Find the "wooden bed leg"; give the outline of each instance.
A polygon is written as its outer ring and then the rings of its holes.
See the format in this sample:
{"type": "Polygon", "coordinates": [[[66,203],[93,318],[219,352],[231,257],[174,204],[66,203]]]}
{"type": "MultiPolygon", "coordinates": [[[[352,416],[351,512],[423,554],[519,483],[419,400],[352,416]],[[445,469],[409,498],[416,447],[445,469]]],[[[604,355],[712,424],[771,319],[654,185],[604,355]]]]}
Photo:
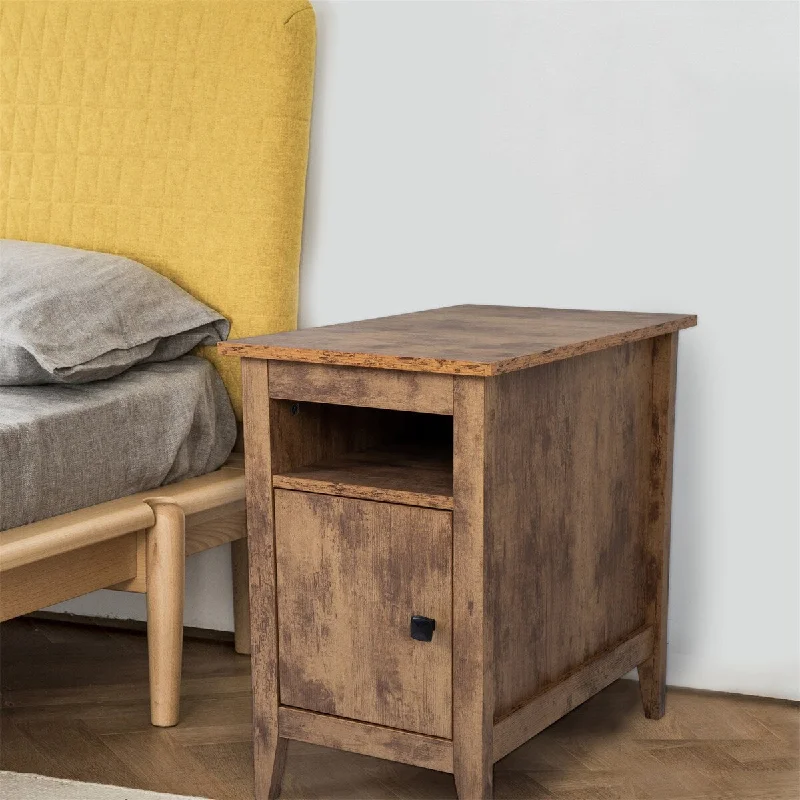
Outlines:
{"type": "Polygon", "coordinates": [[[646,622],[653,627],[653,654],[638,666],[640,689],[645,716],[650,719],[661,719],[665,712],[668,585],[671,517],[672,473],[678,333],[672,333],[653,339],[652,430],[649,515],[645,555],[646,622]]]}
{"type": "Polygon", "coordinates": [[[249,573],[248,544],[247,538],[231,541],[231,551],[233,598],[235,649],[237,653],[250,655],[251,651],[250,630],[249,573]]]}
{"type": "Polygon", "coordinates": [[[182,508],[174,502],[150,501],[155,514],[155,523],[147,532],[147,626],[150,690],[151,722],[154,726],[167,727],[176,725],[179,719],[185,580],[185,517],[182,508]]]}

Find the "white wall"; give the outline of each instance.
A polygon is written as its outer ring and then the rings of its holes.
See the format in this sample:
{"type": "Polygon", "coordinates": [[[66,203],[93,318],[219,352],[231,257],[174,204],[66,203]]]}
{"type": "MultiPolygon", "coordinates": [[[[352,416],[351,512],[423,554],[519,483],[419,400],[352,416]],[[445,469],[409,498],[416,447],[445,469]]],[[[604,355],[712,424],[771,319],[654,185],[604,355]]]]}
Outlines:
{"type": "MultiPolygon", "coordinates": [[[[798,61],[798,4],[761,2],[555,2],[372,2],[317,2],[319,47],[302,280],[301,325],[308,326],[465,302],[698,313],[699,328],[681,334],[675,465],[668,681],[677,685],[800,698],[800,624],[798,520],[798,61]]],[[[194,558],[189,581],[187,624],[230,629],[231,615],[227,552],[213,552],[194,558]]],[[[140,598],[103,593],[64,605],[80,613],[142,614],[140,598]]]]}

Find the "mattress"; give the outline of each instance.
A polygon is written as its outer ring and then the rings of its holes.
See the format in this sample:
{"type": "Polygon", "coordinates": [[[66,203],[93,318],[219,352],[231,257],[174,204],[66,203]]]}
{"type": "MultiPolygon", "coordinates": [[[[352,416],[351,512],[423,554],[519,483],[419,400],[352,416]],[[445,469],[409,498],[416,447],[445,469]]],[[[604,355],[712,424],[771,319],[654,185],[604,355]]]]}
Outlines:
{"type": "Polygon", "coordinates": [[[236,438],[236,422],[230,401],[219,374],[207,360],[189,355],[170,362],[140,365],[112,379],[85,384],[0,387],[0,531],[209,472],[221,466],[231,452],[236,438]]]}

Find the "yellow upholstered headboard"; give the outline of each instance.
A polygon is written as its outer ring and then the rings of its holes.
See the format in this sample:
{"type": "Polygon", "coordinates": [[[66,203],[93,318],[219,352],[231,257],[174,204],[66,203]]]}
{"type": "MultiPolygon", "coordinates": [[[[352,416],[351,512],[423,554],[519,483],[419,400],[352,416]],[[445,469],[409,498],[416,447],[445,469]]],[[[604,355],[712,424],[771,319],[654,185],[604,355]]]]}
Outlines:
{"type": "MultiPolygon", "coordinates": [[[[232,321],[232,338],[285,330],[296,327],[298,275],[315,53],[315,15],[307,0],[0,0],[0,237],[48,242],[126,255],[158,270],[232,321]]],[[[238,413],[241,409],[239,363],[205,352],[221,371],[238,413]]]]}

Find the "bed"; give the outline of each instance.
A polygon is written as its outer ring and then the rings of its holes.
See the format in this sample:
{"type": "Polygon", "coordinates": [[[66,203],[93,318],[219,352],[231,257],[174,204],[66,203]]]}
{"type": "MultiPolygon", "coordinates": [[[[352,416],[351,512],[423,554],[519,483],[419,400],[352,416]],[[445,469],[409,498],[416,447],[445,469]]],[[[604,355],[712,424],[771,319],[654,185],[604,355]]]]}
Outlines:
{"type": "Polygon", "coordinates": [[[189,355],[168,362],[137,365],[115,378],[71,385],[0,386],[0,469],[0,531],[37,521],[211,472],[223,466],[236,442],[236,424],[225,389],[213,366],[205,359],[189,355]]]}
{"type": "MultiPolygon", "coordinates": [[[[315,20],[308,0],[0,0],[0,238],[52,243],[127,256],[163,274],[228,319],[235,338],[296,327],[298,275],[314,66],[315,20]]],[[[0,532],[0,620],[17,616],[103,587],[147,593],[152,722],[171,726],[178,721],[185,556],[231,541],[237,650],[249,652],[243,465],[238,452],[215,470],[233,431],[208,433],[220,421],[212,403],[198,417],[198,401],[181,411],[169,395],[182,388],[198,398],[215,396],[209,362],[218,370],[237,416],[241,419],[241,386],[237,363],[224,363],[211,348],[200,348],[198,356],[125,372],[140,398],[129,428],[117,431],[103,464],[92,462],[91,445],[103,408],[114,401],[111,388],[22,387],[0,391],[9,424],[0,439],[2,517],[15,526],[0,532]],[[26,393],[37,389],[56,411],[43,422],[25,426],[26,393]],[[134,466],[124,464],[132,437],[140,440],[134,466]],[[86,477],[83,486],[64,486],[78,469],[86,477]],[[23,485],[38,498],[18,501],[23,485]],[[176,482],[178,461],[187,476],[176,482]]]]}

